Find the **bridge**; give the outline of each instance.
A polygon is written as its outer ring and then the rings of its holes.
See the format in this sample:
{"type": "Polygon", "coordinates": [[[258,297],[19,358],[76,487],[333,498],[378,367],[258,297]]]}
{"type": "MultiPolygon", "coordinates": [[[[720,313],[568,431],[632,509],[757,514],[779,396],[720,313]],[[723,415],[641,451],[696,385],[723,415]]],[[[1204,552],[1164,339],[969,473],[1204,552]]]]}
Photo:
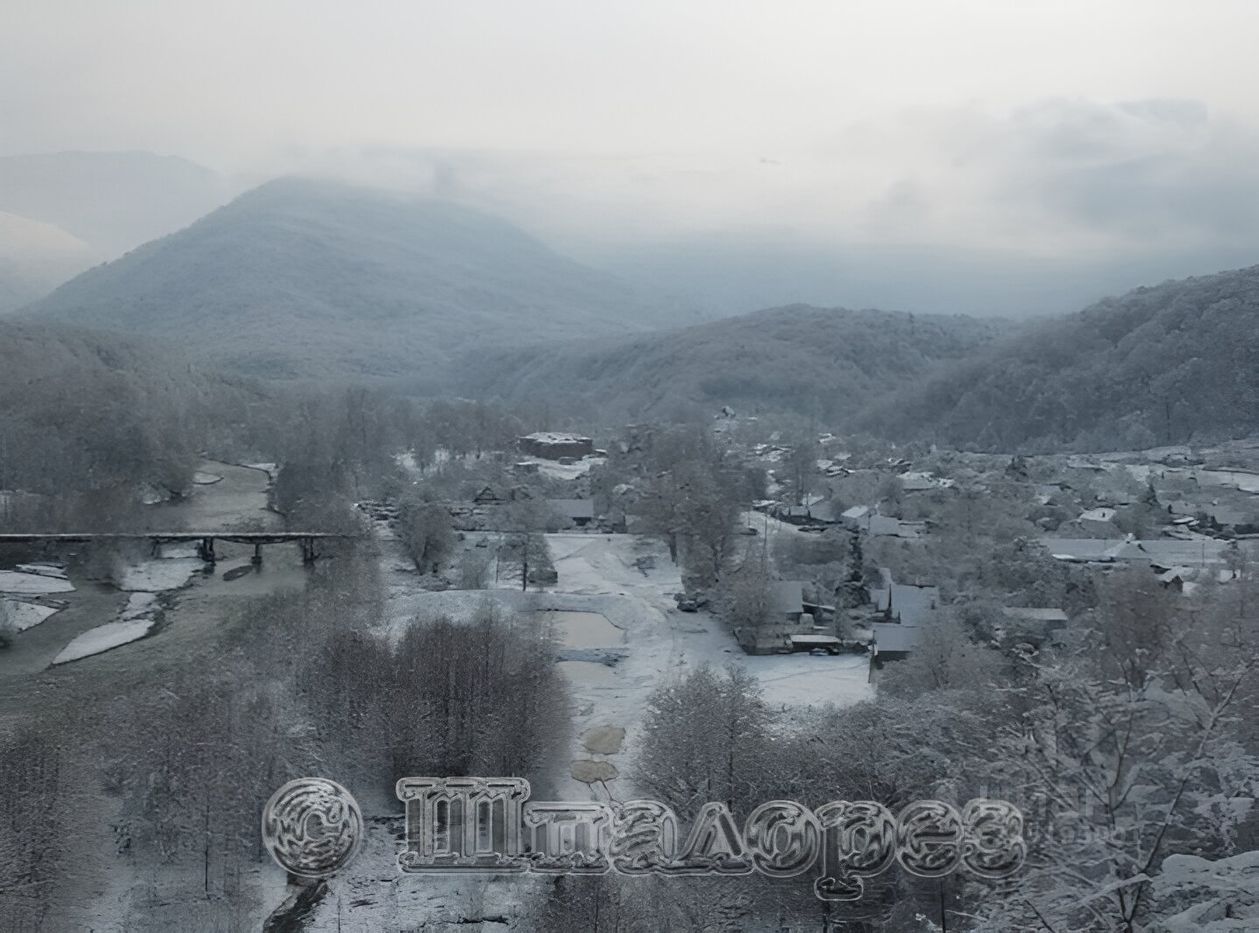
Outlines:
{"type": "Polygon", "coordinates": [[[261,549],[265,545],[298,542],[304,562],[311,563],[318,557],[317,544],[322,541],[355,539],[356,535],[338,533],[299,531],[246,532],[222,530],[218,531],[182,531],[51,533],[0,533],[0,545],[9,543],[18,544],[40,543],[59,544],[106,542],[148,541],[154,550],[163,543],[196,543],[199,558],[210,563],[216,562],[215,541],[221,541],[254,545],[254,563],[261,563],[261,549]]]}

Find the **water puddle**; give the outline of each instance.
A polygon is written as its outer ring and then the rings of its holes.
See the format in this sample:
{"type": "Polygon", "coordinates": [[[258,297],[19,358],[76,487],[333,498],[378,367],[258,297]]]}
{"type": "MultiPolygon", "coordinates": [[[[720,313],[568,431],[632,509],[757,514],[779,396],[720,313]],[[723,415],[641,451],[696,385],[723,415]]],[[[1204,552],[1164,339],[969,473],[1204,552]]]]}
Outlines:
{"type": "Polygon", "coordinates": [[[585,687],[611,687],[616,685],[617,680],[614,668],[600,662],[584,661],[558,661],[558,667],[574,686],[585,687]]]}
{"type": "Polygon", "coordinates": [[[537,613],[539,621],[553,623],[561,645],[568,648],[596,648],[620,646],[623,641],[623,632],[611,624],[606,617],[599,613],[584,611],[548,611],[537,613]]]}

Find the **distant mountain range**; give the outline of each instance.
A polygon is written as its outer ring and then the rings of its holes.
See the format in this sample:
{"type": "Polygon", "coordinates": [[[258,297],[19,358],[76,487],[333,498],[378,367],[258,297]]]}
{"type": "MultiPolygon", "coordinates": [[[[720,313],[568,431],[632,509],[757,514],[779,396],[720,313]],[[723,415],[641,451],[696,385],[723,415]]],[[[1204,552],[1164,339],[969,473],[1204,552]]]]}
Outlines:
{"type": "Polygon", "coordinates": [[[89,245],[56,226],[0,211],[0,313],[14,309],[46,294],[54,287],[90,265],[95,260],[95,253],[89,245]]]}
{"type": "Polygon", "coordinates": [[[700,324],[683,329],[629,337],[509,350],[482,356],[478,364],[461,367],[460,391],[508,400],[542,401],[604,418],[668,417],[699,412],[711,414],[726,404],[744,412],[791,411],[836,423],[848,420],[875,400],[934,371],[945,362],[966,357],[1009,329],[1007,322],[958,316],[922,316],[904,313],[794,305],[700,324]]]}
{"type": "Polygon", "coordinates": [[[0,157],[0,314],[48,294],[53,288],[95,264],[119,256],[127,250],[183,227],[228,200],[228,183],[218,174],[186,160],[143,152],[64,152],[0,157]]]}
{"type": "MultiPolygon", "coordinates": [[[[314,180],[282,179],[264,184],[184,228],[85,272],[19,312],[22,319],[163,340],[205,364],[265,377],[389,381],[420,392],[545,403],[575,416],[604,421],[711,413],[726,404],[746,412],[796,411],[839,429],[993,450],[1140,447],[1256,432],[1259,427],[1259,267],[1140,288],[1066,317],[1019,326],[996,320],[794,305],[706,322],[611,275],[573,262],[501,219],[452,203],[314,180]]],[[[67,212],[59,223],[0,212],[0,307],[24,300],[35,286],[6,275],[17,257],[25,275],[42,265],[50,279],[93,248],[67,230],[90,227],[67,212]]]]}
{"type": "Polygon", "coordinates": [[[858,425],[892,438],[912,438],[993,450],[1077,448],[1099,450],[1130,449],[1259,433],[1259,265],[1249,268],[1135,289],[1120,297],[1105,299],[1078,313],[1030,327],[908,388],[859,418],[858,425]]]}
{"type": "Polygon", "coordinates": [[[616,279],[563,258],[522,231],[499,219],[449,203],[317,181],[283,178],[254,189],[188,227],[77,277],[24,311],[24,316],[175,341],[219,365],[267,377],[384,377],[443,383],[452,356],[483,347],[513,345],[639,330],[678,320],[675,310],[645,299],[616,279]]]}
{"type": "Polygon", "coordinates": [[[112,259],[126,251],[189,224],[228,200],[230,183],[213,171],[185,159],[146,152],[58,152],[0,157],[0,211],[57,227],[87,245],[100,260],[112,259]]]}

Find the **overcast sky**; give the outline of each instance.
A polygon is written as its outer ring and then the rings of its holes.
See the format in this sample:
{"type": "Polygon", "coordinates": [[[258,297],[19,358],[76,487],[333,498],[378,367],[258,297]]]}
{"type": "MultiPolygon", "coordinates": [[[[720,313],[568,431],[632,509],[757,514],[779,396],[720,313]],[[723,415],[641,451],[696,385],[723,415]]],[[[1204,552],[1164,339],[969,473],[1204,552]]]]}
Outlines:
{"type": "Polygon", "coordinates": [[[505,210],[572,241],[747,233],[836,247],[984,249],[1053,262],[1181,254],[1223,263],[1259,240],[1259,4],[1246,0],[1051,0],[823,0],[722,1],[448,0],[214,0],[0,0],[0,153],[81,149],[141,149],[184,156],[230,174],[253,179],[293,170],[335,172],[382,183],[426,186],[505,210]]]}

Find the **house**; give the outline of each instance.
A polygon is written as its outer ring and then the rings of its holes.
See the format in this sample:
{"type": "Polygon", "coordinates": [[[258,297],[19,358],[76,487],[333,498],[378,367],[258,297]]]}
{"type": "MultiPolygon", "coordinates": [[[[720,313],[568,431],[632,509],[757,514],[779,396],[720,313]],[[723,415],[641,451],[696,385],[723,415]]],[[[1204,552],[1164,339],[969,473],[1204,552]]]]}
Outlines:
{"type": "Polygon", "coordinates": [[[885,622],[894,624],[899,623],[914,626],[933,624],[938,620],[940,603],[938,587],[926,585],[898,584],[891,581],[890,575],[885,571],[884,588],[870,588],[871,604],[885,622]]]}
{"type": "Polygon", "coordinates": [[[592,499],[548,499],[547,503],[553,511],[566,521],[577,527],[584,527],[592,523],[595,517],[594,504],[592,499]]]}
{"type": "Polygon", "coordinates": [[[1196,574],[1189,568],[1185,567],[1173,567],[1157,575],[1160,584],[1166,588],[1178,592],[1184,592],[1186,583],[1192,582],[1196,574]]]}
{"type": "Polygon", "coordinates": [[[769,512],[772,516],[782,521],[796,525],[810,524],[810,515],[809,508],[804,505],[775,504],[769,512]]]}
{"type": "Polygon", "coordinates": [[[556,432],[537,432],[520,438],[517,443],[521,452],[538,458],[558,461],[562,456],[577,459],[594,454],[593,442],[591,438],[575,434],[556,432]]]}
{"type": "Polygon", "coordinates": [[[758,508],[759,502],[753,504],[754,510],[767,512],[779,520],[798,526],[813,526],[833,524],[838,520],[831,501],[818,497],[812,497],[805,504],[797,505],[792,504],[772,503],[763,508],[758,508]]]}
{"type": "Polygon", "coordinates": [[[917,648],[923,630],[918,626],[890,623],[878,623],[871,626],[872,636],[870,646],[872,667],[877,668],[886,662],[906,659],[917,648]]]}
{"type": "Polygon", "coordinates": [[[841,513],[840,519],[847,527],[856,529],[861,527],[862,524],[873,511],[871,506],[863,505],[857,505],[849,508],[841,513]]]}
{"type": "Polygon", "coordinates": [[[900,478],[902,489],[905,493],[921,492],[936,489],[945,489],[952,488],[955,484],[953,480],[940,478],[929,472],[917,471],[909,471],[901,474],[900,478]]]}
{"type": "Polygon", "coordinates": [[[1082,530],[1089,533],[1106,536],[1120,536],[1119,528],[1114,523],[1117,513],[1114,508],[1106,507],[1099,507],[1083,511],[1077,519],[1082,530]]]}
{"type": "Polygon", "coordinates": [[[493,505],[502,504],[506,499],[499,491],[492,486],[486,485],[479,490],[474,496],[472,502],[477,505],[493,505]]]}
{"type": "Polygon", "coordinates": [[[839,513],[835,509],[833,501],[826,497],[814,495],[806,498],[805,504],[809,518],[812,522],[820,524],[836,524],[840,519],[839,513]]]}
{"type": "Polygon", "coordinates": [[[1129,537],[1122,540],[1045,538],[1043,542],[1054,558],[1065,562],[1108,564],[1124,563],[1149,566],[1159,572],[1180,566],[1192,568],[1222,566],[1225,541],[1202,536],[1193,536],[1188,538],[1137,539],[1129,537]]]}
{"type": "Polygon", "coordinates": [[[924,522],[909,522],[878,514],[868,515],[864,522],[858,525],[859,529],[864,531],[872,537],[893,537],[913,540],[920,537],[926,526],[924,522]]]}
{"type": "Polygon", "coordinates": [[[1035,496],[1038,504],[1047,505],[1059,498],[1063,493],[1071,488],[1068,484],[1059,482],[1052,482],[1050,483],[1038,483],[1035,487],[1035,496]]]}
{"type": "Polygon", "coordinates": [[[1219,531],[1242,535],[1259,533],[1259,519],[1254,511],[1235,507],[1213,505],[1206,510],[1211,526],[1219,531]]]}

